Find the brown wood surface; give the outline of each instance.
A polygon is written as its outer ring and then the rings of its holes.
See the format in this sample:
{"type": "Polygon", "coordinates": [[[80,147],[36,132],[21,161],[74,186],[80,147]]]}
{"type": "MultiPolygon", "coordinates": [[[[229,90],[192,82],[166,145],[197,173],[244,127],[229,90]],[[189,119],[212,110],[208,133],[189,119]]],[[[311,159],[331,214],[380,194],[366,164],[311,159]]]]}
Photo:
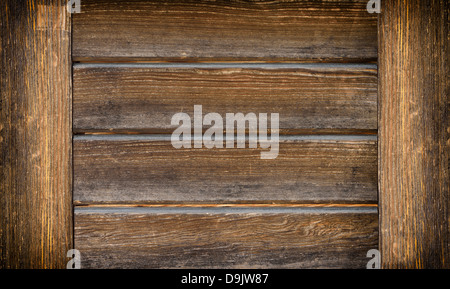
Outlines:
{"type": "Polygon", "coordinates": [[[101,135],[87,135],[74,138],[74,200],[75,204],[100,203],[193,202],[236,203],[243,202],[320,202],[377,203],[377,151],[376,136],[299,136],[281,138],[278,158],[266,160],[260,158],[261,149],[238,148],[208,149],[177,149],[173,148],[168,136],[101,135]]]}
{"type": "Polygon", "coordinates": [[[126,1],[108,0],[82,0],[81,5],[81,13],[73,16],[73,56],[75,61],[117,61],[121,60],[158,61],[220,60],[287,61],[343,61],[364,62],[377,60],[377,21],[376,14],[369,14],[366,10],[367,0],[316,1],[308,0],[282,1],[222,1],[198,0],[182,1],[130,0],[126,1]]]}
{"type": "Polygon", "coordinates": [[[70,82],[71,78],[70,37],[70,17],[67,13],[64,1],[43,1],[35,0],[25,1],[5,0],[0,3],[1,38],[0,60],[1,64],[0,81],[1,104],[0,119],[0,157],[1,161],[0,184],[0,268],[64,268],[67,261],[66,252],[72,247],[71,164],[71,101],[70,82]]]}
{"type": "Polygon", "coordinates": [[[405,1],[385,0],[379,23],[379,103],[379,156],[380,220],[380,247],[382,255],[383,266],[387,268],[450,268],[449,243],[449,171],[448,166],[449,142],[449,91],[448,77],[449,73],[448,24],[449,2],[445,0],[409,0],[405,1]]]}
{"type": "Polygon", "coordinates": [[[377,125],[377,65],[287,64],[276,65],[264,64],[114,64],[83,64],[74,66],[73,89],[74,132],[95,131],[159,132],[171,132],[178,126],[171,126],[171,117],[178,112],[186,112],[193,118],[194,105],[203,105],[203,114],[211,112],[220,113],[224,118],[226,113],[271,113],[280,113],[280,128],[282,133],[294,132],[302,129],[371,130],[376,133],[377,125]]]}
{"type": "Polygon", "coordinates": [[[181,208],[77,208],[75,210],[75,244],[81,253],[81,268],[360,268],[364,268],[369,260],[366,256],[368,250],[377,248],[378,236],[378,217],[376,208],[326,208],[318,209],[236,208],[181,208]]]}
{"type": "MultiPolygon", "coordinates": [[[[447,94],[449,93],[448,90],[448,83],[450,83],[450,70],[449,66],[450,60],[449,46],[450,40],[450,7],[448,7],[449,4],[447,3],[447,11],[446,15],[447,19],[447,33],[446,31],[447,37],[447,42],[445,44],[444,49],[446,49],[447,53],[446,65],[448,70],[446,74],[447,76],[447,94]]],[[[447,97],[448,107],[448,127],[447,132],[448,140],[447,144],[448,156],[448,165],[449,175],[450,173],[450,97],[447,97]]],[[[448,234],[449,234],[447,238],[448,240],[448,251],[450,255],[450,197],[449,195],[448,202],[448,234]]],[[[449,187],[449,193],[450,191],[450,182],[448,183],[449,187]]]]}

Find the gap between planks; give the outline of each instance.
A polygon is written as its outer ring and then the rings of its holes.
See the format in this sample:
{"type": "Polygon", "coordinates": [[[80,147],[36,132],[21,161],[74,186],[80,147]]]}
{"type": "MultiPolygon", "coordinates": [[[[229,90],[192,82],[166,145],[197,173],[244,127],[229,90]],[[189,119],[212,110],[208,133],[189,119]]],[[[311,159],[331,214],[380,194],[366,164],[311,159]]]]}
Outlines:
{"type": "Polygon", "coordinates": [[[304,62],[298,63],[288,62],[284,63],[280,62],[274,63],[260,63],[238,62],[150,62],[98,62],[94,63],[84,62],[80,62],[72,64],[74,68],[109,68],[113,67],[128,68],[200,68],[223,69],[232,68],[255,69],[305,69],[324,68],[331,69],[329,68],[340,69],[344,68],[349,69],[366,69],[377,70],[378,67],[376,63],[340,63],[332,62],[328,63],[314,62],[308,63],[304,62]]]}
{"type": "Polygon", "coordinates": [[[359,204],[355,205],[347,204],[293,204],[285,205],[257,204],[253,205],[249,204],[192,204],[149,205],[132,205],[117,204],[113,205],[96,205],[74,206],[75,213],[88,214],[106,214],[110,213],[141,214],[244,214],[249,213],[266,214],[305,213],[309,214],[312,213],[322,214],[337,213],[359,213],[378,214],[378,208],[376,204],[359,204]]]}
{"type": "Polygon", "coordinates": [[[147,58],[125,57],[124,58],[118,57],[75,57],[71,60],[73,64],[108,64],[112,63],[123,64],[158,64],[156,63],[169,64],[179,63],[186,64],[207,64],[211,63],[226,64],[239,64],[243,63],[248,64],[344,64],[352,64],[377,65],[378,61],[378,58],[356,59],[319,59],[321,58],[313,59],[301,59],[297,61],[293,59],[279,59],[271,61],[269,60],[255,60],[247,58],[243,58],[236,60],[236,58],[220,59],[194,58],[189,59],[179,58],[165,58],[163,61],[161,58],[153,59],[147,58]]]}
{"type": "Polygon", "coordinates": [[[93,208],[98,207],[300,207],[308,207],[312,208],[317,207],[377,207],[377,204],[349,204],[345,203],[341,204],[340,203],[326,204],[315,204],[311,203],[293,204],[271,204],[261,203],[255,204],[249,203],[241,204],[237,203],[223,204],[216,204],[200,203],[202,204],[195,203],[173,204],[122,204],[89,204],[75,203],[75,206],[80,207],[89,207],[93,208]]]}
{"type": "MultiPolygon", "coordinates": [[[[171,141],[171,134],[82,134],[80,135],[74,135],[73,138],[74,141],[102,141],[100,140],[107,141],[171,141]]],[[[377,141],[378,138],[377,135],[280,135],[279,138],[280,141],[377,141]]],[[[203,136],[192,136],[190,140],[194,140],[203,136]]],[[[235,141],[241,139],[235,136],[235,141]]],[[[250,138],[246,135],[245,138],[247,140],[250,138]]]]}
{"type": "MultiPolygon", "coordinates": [[[[284,135],[327,135],[331,136],[340,135],[377,135],[378,131],[371,129],[280,129],[279,132],[280,137],[284,135]]],[[[101,130],[96,129],[90,130],[80,130],[74,129],[73,132],[74,135],[172,135],[172,130],[157,129],[153,129],[143,130],[142,129],[136,130],[127,129],[101,130]]],[[[269,128],[266,132],[269,136],[272,132],[269,128]]],[[[203,128],[201,133],[204,134],[207,129],[203,128]]],[[[246,129],[244,133],[249,134],[248,129],[246,129]]]]}

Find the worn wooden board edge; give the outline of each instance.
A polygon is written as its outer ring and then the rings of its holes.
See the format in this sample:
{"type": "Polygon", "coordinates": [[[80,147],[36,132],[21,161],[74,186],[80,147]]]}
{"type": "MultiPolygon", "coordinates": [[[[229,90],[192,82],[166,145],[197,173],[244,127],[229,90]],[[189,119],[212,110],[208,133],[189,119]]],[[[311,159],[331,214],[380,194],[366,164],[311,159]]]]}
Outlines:
{"type": "Polygon", "coordinates": [[[350,208],[289,208],[281,207],[261,208],[249,207],[207,208],[203,207],[189,208],[138,208],[116,207],[89,208],[75,207],[75,246],[81,252],[81,268],[249,268],[365,268],[368,259],[366,255],[368,250],[377,248],[378,238],[378,219],[377,208],[354,207],[350,208]]]}
{"type": "Polygon", "coordinates": [[[236,58],[193,58],[185,59],[187,58],[163,58],[157,57],[153,58],[145,57],[73,57],[74,63],[85,64],[96,64],[119,63],[127,64],[132,63],[146,63],[150,64],[169,63],[239,63],[270,64],[289,64],[294,63],[303,64],[308,63],[313,64],[317,63],[330,64],[340,63],[338,64],[376,64],[378,59],[377,57],[363,58],[318,58],[313,59],[295,58],[278,58],[271,60],[263,60],[259,58],[240,57],[237,61],[236,58]]]}
{"type": "MultiPolygon", "coordinates": [[[[310,136],[318,135],[334,135],[338,136],[343,135],[360,135],[373,136],[377,135],[378,129],[280,129],[276,131],[278,131],[280,136],[285,135],[312,135],[310,136]]],[[[74,135],[78,136],[101,135],[169,135],[173,133],[173,130],[163,129],[94,129],[78,129],[74,128],[73,131],[74,135]]],[[[274,131],[269,128],[267,131],[267,135],[271,136],[270,135],[274,131]]],[[[203,135],[207,129],[203,128],[201,132],[203,135]]],[[[245,134],[248,135],[249,131],[245,128],[245,134]]],[[[225,134],[226,130],[222,132],[225,134]]],[[[237,131],[235,128],[235,134],[237,131]]],[[[270,125],[270,118],[269,123],[270,125]]]]}
{"type": "Polygon", "coordinates": [[[272,206],[253,206],[245,204],[241,206],[232,205],[226,206],[214,205],[216,206],[206,206],[202,204],[191,207],[183,205],[158,207],[159,206],[141,206],[137,205],[131,206],[127,206],[120,204],[116,206],[105,205],[103,206],[96,205],[90,206],[75,206],[74,212],[78,214],[90,214],[94,215],[109,214],[126,214],[137,215],[146,214],[153,215],[190,214],[247,214],[252,213],[261,215],[268,214],[314,214],[318,215],[325,214],[347,214],[351,213],[372,214],[377,214],[378,211],[377,206],[365,206],[360,204],[350,205],[344,204],[340,206],[315,206],[310,204],[303,206],[284,206],[276,204],[272,206]]]}
{"type": "Polygon", "coordinates": [[[0,3],[1,41],[0,59],[2,70],[0,76],[1,109],[0,114],[1,171],[0,176],[0,252],[0,268],[64,268],[68,259],[65,254],[73,245],[72,201],[71,92],[71,18],[66,9],[65,1],[41,0],[19,1],[7,0],[0,3]]]}

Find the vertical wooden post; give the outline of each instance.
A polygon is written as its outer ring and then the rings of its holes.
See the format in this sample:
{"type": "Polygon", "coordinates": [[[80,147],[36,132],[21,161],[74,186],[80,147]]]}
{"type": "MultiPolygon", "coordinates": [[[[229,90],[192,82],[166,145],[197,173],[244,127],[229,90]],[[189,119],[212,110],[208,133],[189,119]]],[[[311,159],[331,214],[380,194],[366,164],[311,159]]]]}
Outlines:
{"type": "Polygon", "coordinates": [[[67,261],[66,253],[72,246],[72,217],[71,194],[72,179],[71,158],[71,91],[70,16],[66,8],[66,0],[31,0],[27,1],[3,0],[0,5],[1,32],[0,36],[1,46],[0,56],[1,66],[0,82],[1,94],[0,133],[1,152],[0,197],[0,268],[64,268],[67,261]]]}
{"type": "Polygon", "coordinates": [[[380,245],[383,268],[448,268],[450,259],[448,246],[449,237],[449,171],[448,167],[449,147],[449,100],[448,77],[449,72],[448,25],[449,2],[445,0],[383,0],[382,9],[379,19],[379,175],[380,245]]]}

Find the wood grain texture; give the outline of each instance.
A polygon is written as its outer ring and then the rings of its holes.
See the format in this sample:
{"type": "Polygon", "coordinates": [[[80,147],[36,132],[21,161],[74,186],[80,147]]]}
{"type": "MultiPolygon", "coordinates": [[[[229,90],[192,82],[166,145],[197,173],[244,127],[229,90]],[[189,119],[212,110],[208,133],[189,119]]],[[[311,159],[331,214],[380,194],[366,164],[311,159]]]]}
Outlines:
{"type": "MultiPolygon", "coordinates": [[[[447,70],[450,70],[449,64],[450,62],[450,53],[448,53],[449,49],[450,37],[450,9],[448,6],[447,8],[447,14],[446,12],[447,20],[447,42],[444,42],[444,49],[446,49],[447,53],[447,57],[446,61],[447,65],[447,70]]],[[[448,169],[450,173],[450,98],[449,96],[447,100],[448,102],[448,126],[447,133],[448,139],[447,143],[448,155],[448,169]]],[[[448,251],[450,255],[450,196],[448,199],[448,235],[448,251]]],[[[445,74],[447,74],[447,86],[449,82],[450,84],[450,71],[449,71],[445,74]]],[[[450,182],[448,183],[449,187],[449,193],[450,191],[450,182]]],[[[449,93],[448,91],[447,89],[447,93],[449,93]]]]}
{"type": "Polygon", "coordinates": [[[380,243],[383,265],[387,268],[449,268],[448,229],[449,176],[448,163],[449,114],[448,63],[448,26],[449,1],[432,0],[428,1],[410,0],[406,1],[386,0],[383,4],[383,9],[379,23],[379,91],[380,105],[379,109],[380,243]]]}
{"type": "Polygon", "coordinates": [[[71,97],[70,86],[71,76],[70,39],[70,17],[67,13],[64,1],[21,1],[7,0],[0,3],[1,39],[1,65],[0,84],[1,102],[0,125],[0,155],[1,163],[0,186],[0,209],[1,245],[0,268],[65,268],[67,249],[72,248],[71,163],[71,97]]]}
{"type": "Polygon", "coordinates": [[[154,61],[209,61],[214,60],[239,61],[343,61],[364,62],[377,60],[377,16],[366,11],[367,0],[316,1],[308,0],[282,1],[219,1],[203,0],[177,1],[131,0],[124,1],[108,0],[83,0],[81,4],[81,13],[73,16],[73,56],[75,61],[118,61],[123,60],[154,61]]]}
{"type": "Polygon", "coordinates": [[[171,126],[171,118],[175,113],[185,112],[193,116],[194,105],[203,105],[203,114],[211,112],[220,113],[224,118],[226,113],[271,113],[279,113],[281,133],[291,133],[302,129],[371,130],[377,132],[377,65],[349,65],[285,64],[279,65],[253,64],[108,64],[74,65],[73,92],[74,132],[111,131],[143,132],[152,133],[171,132],[178,126],[171,126]]]}
{"type": "Polygon", "coordinates": [[[318,202],[377,203],[377,151],[376,136],[328,136],[281,138],[278,158],[269,160],[261,159],[260,153],[262,149],[237,148],[209,149],[176,149],[172,147],[169,136],[154,137],[150,136],[77,136],[74,140],[74,200],[75,204],[109,203],[189,202],[224,203],[257,202],[318,202]]]}
{"type": "Polygon", "coordinates": [[[378,218],[376,209],[355,208],[349,209],[286,209],[224,208],[220,209],[198,208],[193,209],[117,208],[77,208],[75,210],[75,246],[81,253],[81,268],[283,268],[365,268],[368,259],[366,255],[368,250],[377,248],[378,236],[378,218]]]}

